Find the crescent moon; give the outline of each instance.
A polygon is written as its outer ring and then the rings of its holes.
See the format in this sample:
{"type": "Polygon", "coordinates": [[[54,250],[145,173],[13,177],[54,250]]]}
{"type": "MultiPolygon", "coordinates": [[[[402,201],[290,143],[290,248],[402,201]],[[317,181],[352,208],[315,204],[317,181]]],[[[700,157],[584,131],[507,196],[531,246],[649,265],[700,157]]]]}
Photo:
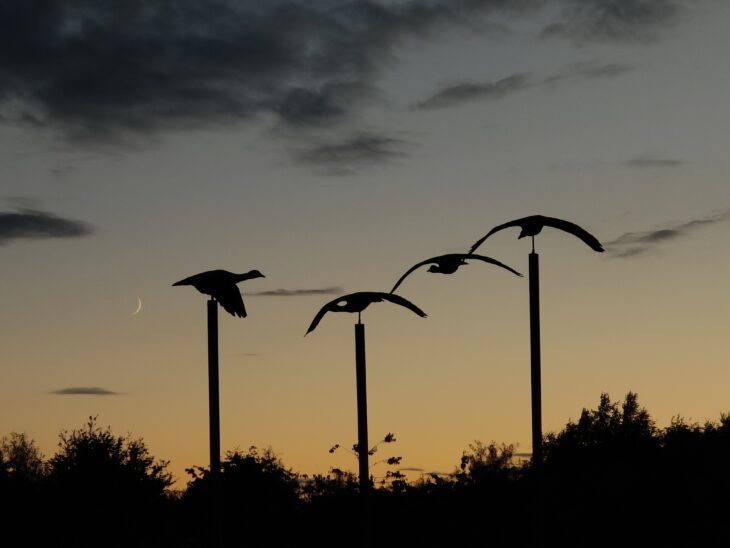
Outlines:
{"type": "Polygon", "coordinates": [[[138,302],[136,310],[130,315],[135,316],[138,314],[139,314],[142,309],[142,302],[141,298],[138,297],[138,302]]]}

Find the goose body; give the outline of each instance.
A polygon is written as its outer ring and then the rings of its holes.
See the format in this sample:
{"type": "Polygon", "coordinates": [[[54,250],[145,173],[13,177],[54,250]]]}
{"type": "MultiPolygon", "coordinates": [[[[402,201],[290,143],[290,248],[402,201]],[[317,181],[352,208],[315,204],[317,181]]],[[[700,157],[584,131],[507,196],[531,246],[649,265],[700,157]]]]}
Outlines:
{"type": "Polygon", "coordinates": [[[234,316],[243,317],[247,315],[241,294],[237,287],[238,282],[265,276],[258,270],[252,270],[246,273],[238,274],[219,269],[199,273],[174,283],[173,286],[191,285],[200,292],[208,295],[220,303],[227,312],[234,316]]]}

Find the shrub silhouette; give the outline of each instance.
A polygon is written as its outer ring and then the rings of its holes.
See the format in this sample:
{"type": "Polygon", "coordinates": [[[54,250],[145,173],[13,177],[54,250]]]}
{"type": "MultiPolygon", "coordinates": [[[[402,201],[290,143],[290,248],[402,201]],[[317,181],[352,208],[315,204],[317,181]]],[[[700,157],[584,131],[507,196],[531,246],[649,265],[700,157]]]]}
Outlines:
{"type": "Polygon", "coordinates": [[[90,417],[86,425],[81,429],[60,432],[57,452],[50,460],[48,473],[49,517],[54,526],[52,537],[55,545],[66,546],[134,546],[143,539],[156,536],[166,519],[168,498],[166,489],[172,484],[172,477],[166,470],[167,462],[155,460],[149,453],[143,441],[126,436],[115,436],[109,428],[99,428],[94,417],[90,417]]]}
{"type": "Polygon", "coordinates": [[[24,433],[14,432],[0,439],[0,514],[4,523],[12,524],[12,528],[6,528],[6,532],[15,531],[19,533],[18,539],[25,543],[38,538],[37,527],[33,527],[34,521],[38,516],[38,510],[44,502],[43,486],[45,471],[45,466],[43,456],[33,440],[24,433]]]}
{"type": "Polygon", "coordinates": [[[730,545],[730,524],[727,519],[730,485],[730,417],[723,414],[718,422],[707,422],[701,426],[695,423],[688,423],[680,417],[675,417],[663,436],[663,448],[664,458],[657,465],[658,486],[657,495],[665,515],[677,514],[677,508],[681,509],[681,517],[672,528],[673,536],[686,539],[691,538],[692,542],[699,544],[730,545]]]}
{"type": "MultiPolygon", "coordinates": [[[[219,508],[222,540],[224,546],[239,546],[243,544],[285,546],[294,544],[299,534],[298,522],[300,509],[299,488],[299,475],[284,467],[279,457],[270,449],[260,451],[252,445],[246,454],[237,450],[228,452],[221,464],[221,473],[219,479],[219,508]]],[[[207,538],[211,517],[208,509],[214,496],[215,485],[209,469],[193,467],[186,470],[192,477],[182,498],[183,513],[190,540],[201,543],[207,538]]]]}
{"type": "MultiPolygon", "coordinates": [[[[727,518],[730,483],[730,416],[699,425],[676,416],[668,427],[660,429],[631,392],[621,402],[613,402],[603,393],[595,409],[584,409],[577,420],[545,438],[547,546],[576,547],[730,545],[730,522],[727,518]]],[[[141,439],[115,435],[91,418],[82,429],[61,432],[57,453],[46,461],[33,441],[24,434],[13,433],[0,439],[0,499],[6,539],[28,546],[83,547],[87,546],[208,547],[214,484],[209,469],[192,467],[186,491],[176,498],[169,490],[171,479],[164,462],[153,459],[141,439]]],[[[372,545],[379,548],[415,546],[530,545],[532,525],[533,480],[531,463],[515,462],[514,446],[476,441],[463,452],[452,474],[424,474],[419,481],[377,482],[371,494],[369,519],[372,545]]],[[[309,477],[294,472],[271,450],[229,451],[222,464],[218,486],[224,546],[340,546],[359,543],[361,498],[355,474],[334,468],[328,474],[309,477]]]]}
{"type": "Polygon", "coordinates": [[[41,479],[45,471],[44,457],[33,440],[24,433],[14,432],[0,439],[0,476],[4,479],[13,478],[17,480],[21,479],[30,481],[41,479]]]}
{"type": "Polygon", "coordinates": [[[678,418],[665,430],[658,429],[646,410],[639,406],[636,394],[629,392],[622,404],[611,402],[607,394],[602,394],[596,410],[583,410],[577,423],[569,422],[561,432],[547,436],[545,445],[548,523],[551,545],[585,546],[590,538],[591,546],[681,546],[695,546],[707,542],[730,541],[727,522],[722,516],[727,510],[727,490],[730,486],[730,474],[726,463],[730,453],[730,423],[724,415],[720,424],[688,425],[678,418]]]}

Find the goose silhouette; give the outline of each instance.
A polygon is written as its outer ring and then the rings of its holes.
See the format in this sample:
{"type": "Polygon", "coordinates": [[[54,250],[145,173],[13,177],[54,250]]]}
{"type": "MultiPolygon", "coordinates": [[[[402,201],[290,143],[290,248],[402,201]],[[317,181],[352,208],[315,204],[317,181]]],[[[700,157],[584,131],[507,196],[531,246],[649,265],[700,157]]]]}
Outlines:
{"type": "Polygon", "coordinates": [[[486,256],[479,255],[468,253],[470,254],[449,254],[438,256],[419,262],[406,271],[396,283],[390,293],[392,294],[411,273],[422,266],[430,264],[428,271],[432,273],[451,274],[464,265],[468,265],[467,260],[479,260],[505,269],[522,278],[522,274],[501,262],[486,256]]]}
{"type": "Polygon", "coordinates": [[[343,312],[358,313],[358,322],[359,320],[359,314],[368,307],[371,303],[386,301],[405,307],[421,317],[426,317],[427,315],[423,310],[401,296],[393,294],[380,292],[357,292],[336,298],[323,306],[315,316],[308,329],[305,336],[314,330],[327,312],[343,312]]]}
{"type": "Polygon", "coordinates": [[[222,305],[225,310],[233,316],[246,317],[247,314],[241,294],[236,284],[242,281],[256,278],[265,277],[259,270],[252,270],[246,273],[238,274],[219,269],[199,273],[174,283],[173,286],[191,285],[200,292],[210,296],[222,305]]]}
{"type": "Polygon", "coordinates": [[[598,253],[605,251],[598,239],[581,227],[573,223],[561,219],[539,215],[534,215],[514,220],[492,228],[487,234],[476,242],[471,248],[469,252],[472,253],[491,235],[501,230],[512,227],[520,227],[521,231],[518,238],[529,236],[533,237],[540,233],[542,229],[546,226],[562,230],[577,237],[598,253]]]}

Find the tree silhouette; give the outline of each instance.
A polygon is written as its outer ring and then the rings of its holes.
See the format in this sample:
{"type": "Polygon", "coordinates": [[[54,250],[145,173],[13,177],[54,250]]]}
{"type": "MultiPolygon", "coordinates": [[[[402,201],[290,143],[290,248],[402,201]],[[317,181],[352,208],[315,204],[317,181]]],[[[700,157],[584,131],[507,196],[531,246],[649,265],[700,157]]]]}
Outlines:
{"type": "MultiPolygon", "coordinates": [[[[729,488],[727,467],[716,460],[714,468],[707,467],[698,459],[699,455],[710,456],[708,440],[715,437],[715,426],[703,428],[676,421],[666,430],[658,429],[646,409],[639,406],[636,394],[628,392],[622,404],[611,402],[607,394],[602,394],[596,410],[584,409],[577,422],[569,422],[562,431],[546,436],[546,472],[551,543],[563,546],[585,546],[585,538],[595,539],[592,546],[627,545],[695,546],[704,541],[730,540],[725,518],[710,524],[713,515],[719,519],[718,508],[727,508],[726,496],[711,487],[717,483],[729,488]],[[715,505],[705,503],[709,494],[715,505]]],[[[730,436],[712,449],[729,456],[730,436]]]]}
{"type": "Polygon", "coordinates": [[[6,436],[3,436],[0,440],[0,475],[5,478],[14,478],[18,479],[23,478],[28,480],[41,478],[45,472],[44,458],[34,441],[24,433],[13,432],[6,436]]]}
{"type": "Polygon", "coordinates": [[[34,524],[44,503],[43,482],[46,469],[42,455],[35,442],[24,433],[14,432],[0,439],[0,519],[12,527],[6,527],[4,537],[11,531],[19,532],[19,541],[27,544],[40,540],[37,529],[34,524]]]}
{"type": "MultiPolygon", "coordinates": [[[[730,490],[730,415],[700,425],[676,416],[667,428],[659,428],[633,392],[619,402],[602,393],[595,409],[583,409],[578,418],[544,439],[547,505],[547,545],[561,547],[730,546],[727,494],[730,490]]],[[[172,496],[167,463],[153,459],[141,439],[115,435],[91,418],[81,429],[61,432],[57,453],[46,461],[31,438],[17,432],[0,439],[0,515],[5,525],[3,540],[7,545],[77,547],[162,547],[209,548],[205,519],[212,484],[209,468],[191,467],[188,488],[178,497],[172,496]]],[[[418,481],[391,480],[372,489],[372,542],[380,548],[496,545],[527,546],[532,533],[534,467],[515,458],[515,446],[475,441],[464,452],[451,474],[424,472],[418,481]]],[[[290,470],[272,450],[229,451],[221,467],[223,546],[303,546],[336,547],[358,543],[359,480],[353,473],[333,468],[325,475],[306,476],[290,470]]],[[[395,440],[390,434],[381,443],[395,440]]]]}
{"type": "MultiPolygon", "coordinates": [[[[221,495],[221,540],[223,546],[240,546],[243,538],[250,545],[262,545],[285,546],[294,544],[299,533],[300,500],[299,496],[300,476],[284,466],[279,457],[270,449],[260,451],[252,445],[246,454],[236,450],[227,452],[221,464],[221,473],[218,481],[221,495]]],[[[214,488],[213,479],[208,468],[196,466],[186,470],[192,476],[182,499],[184,525],[191,534],[192,539],[204,546],[205,532],[204,523],[200,522],[200,517],[205,516],[210,499],[210,490],[214,488]]]]}
{"type": "Polygon", "coordinates": [[[172,477],[166,470],[168,462],[156,461],[149,453],[142,439],[114,435],[109,428],[98,427],[95,417],[91,417],[83,428],[60,432],[57,453],[49,460],[49,501],[52,506],[51,520],[55,527],[53,538],[63,546],[129,546],[141,538],[153,536],[156,529],[161,529],[167,513],[167,488],[172,484],[172,477]]]}
{"type": "Polygon", "coordinates": [[[691,524],[691,532],[674,527],[673,535],[676,540],[681,539],[690,540],[698,545],[730,545],[730,525],[727,516],[730,485],[730,416],[723,414],[718,422],[707,421],[702,425],[686,422],[682,417],[675,417],[663,435],[663,449],[664,457],[657,467],[657,498],[668,513],[682,507],[680,524],[686,527],[691,524]]]}

